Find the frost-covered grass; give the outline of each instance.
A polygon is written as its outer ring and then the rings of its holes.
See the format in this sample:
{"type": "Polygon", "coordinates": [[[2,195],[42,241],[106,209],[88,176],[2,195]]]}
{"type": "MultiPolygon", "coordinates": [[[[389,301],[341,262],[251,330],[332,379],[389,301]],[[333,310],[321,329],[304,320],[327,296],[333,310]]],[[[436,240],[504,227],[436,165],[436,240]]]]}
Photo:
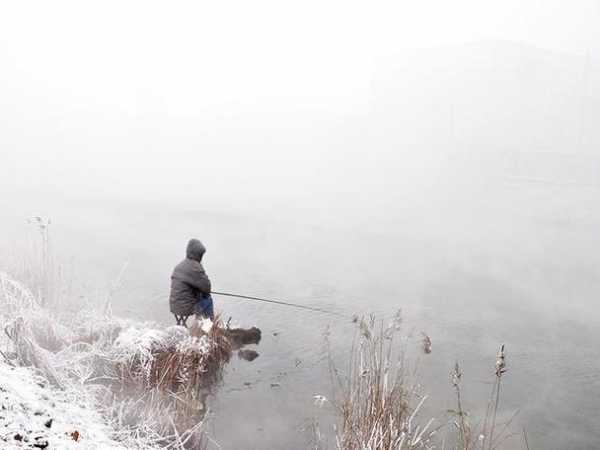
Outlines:
{"type": "Polygon", "coordinates": [[[127,447],[113,438],[113,431],[100,414],[92,408],[87,407],[91,402],[82,391],[70,389],[57,389],[48,384],[46,379],[29,368],[12,366],[5,361],[0,361],[0,401],[3,407],[0,421],[3,425],[0,430],[0,446],[4,449],[31,448],[34,444],[41,448],[46,444],[51,448],[70,450],[72,449],[93,448],[112,450],[126,450],[127,447]]]}
{"type": "MultiPolygon", "coordinates": [[[[187,329],[177,326],[164,328],[152,323],[142,323],[113,316],[108,307],[101,311],[91,308],[83,308],[76,312],[58,315],[38,303],[35,296],[22,284],[5,273],[0,272],[0,322],[4,328],[0,348],[6,363],[34,369],[37,375],[48,381],[49,389],[77,399],[85,408],[99,412],[96,419],[102,422],[107,438],[128,449],[157,448],[201,448],[205,439],[202,424],[206,413],[204,401],[207,389],[218,379],[223,365],[231,355],[231,348],[218,327],[212,327],[210,334],[191,336],[187,329]]],[[[83,434],[78,448],[106,448],[90,441],[85,442],[83,434]]],[[[24,370],[17,367],[10,372],[24,370]]]]}

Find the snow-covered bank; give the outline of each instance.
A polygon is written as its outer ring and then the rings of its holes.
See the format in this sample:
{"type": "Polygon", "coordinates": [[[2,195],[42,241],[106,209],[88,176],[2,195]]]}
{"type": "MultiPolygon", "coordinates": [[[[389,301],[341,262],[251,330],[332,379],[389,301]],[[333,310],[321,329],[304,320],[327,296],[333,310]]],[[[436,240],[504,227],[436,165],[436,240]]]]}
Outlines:
{"type": "Polygon", "coordinates": [[[15,367],[0,359],[0,448],[5,449],[39,448],[56,449],[86,449],[126,450],[124,446],[115,441],[110,437],[113,431],[102,416],[97,412],[87,398],[74,396],[74,392],[55,388],[43,377],[37,374],[33,368],[15,367]]]}
{"type": "Polygon", "coordinates": [[[197,329],[193,337],[185,327],[167,326],[114,317],[108,304],[98,310],[85,306],[66,313],[57,313],[51,308],[42,307],[30,290],[16,279],[0,271],[0,327],[3,331],[0,337],[0,391],[3,409],[0,418],[0,448],[53,448],[106,449],[120,448],[129,450],[203,448],[205,437],[203,422],[206,414],[205,399],[208,391],[219,380],[224,365],[232,355],[232,342],[226,329],[215,326],[207,332],[197,329]]]}

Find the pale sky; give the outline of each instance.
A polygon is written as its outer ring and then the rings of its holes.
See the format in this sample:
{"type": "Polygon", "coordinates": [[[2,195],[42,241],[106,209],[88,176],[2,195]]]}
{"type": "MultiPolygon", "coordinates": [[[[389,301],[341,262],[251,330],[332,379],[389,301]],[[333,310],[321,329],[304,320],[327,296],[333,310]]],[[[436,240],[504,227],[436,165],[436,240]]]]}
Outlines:
{"type": "MultiPolygon", "coordinates": [[[[177,171],[183,168],[187,178],[193,177],[195,165],[201,171],[210,168],[213,176],[205,179],[215,188],[225,189],[225,175],[269,167],[271,179],[284,185],[295,164],[306,160],[315,139],[308,116],[318,124],[322,117],[341,117],[368,109],[374,74],[409,49],[448,46],[491,39],[526,43],[537,47],[597,58],[600,53],[600,1],[386,1],[260,1],[176,2],[120,1],[87,2],[79,1],[3,2],[0,12],[0,139],[2,185],[33,189],[130,191],[140,189],[181,191],[184,186],[177,171]],[[307,140],[285,148],[272,144],[273,138],[296,126],[292,118],[298,114],[300,129],[290,134],[307,140]],[[166,117],[171,118],[166,132],[160,129],[166,117]],[[284,175],[282,180],[275,174],[280,166],[284,175]]],[[[246,190],[259,180],[245,176],[246,190]]]]}
{"type": "Polygon", "coordinates": [[[417,48],[488,39],[498,39],[527,42],[539,47],[580,53],[600,51],[600,2],[596,0],[562,1],[477,1],[367,2],[309,0],[301,2],[261,1],[186,2],[106,1],[4,2],[0,19],[0,50],[3,78],[45,96],[64,98],[59,102],[84,102],[99,109],[118,105],[124,108],[166,108],[172,112],[198,114],[215,106],[241,102],[253,110],[258,103],[291,99],[296,103],[321,102],[323,98],[331,98],[331,103],[350,102],[355,89],[368,81],[377,60],[390,57],[405,48],[417,48]]]}

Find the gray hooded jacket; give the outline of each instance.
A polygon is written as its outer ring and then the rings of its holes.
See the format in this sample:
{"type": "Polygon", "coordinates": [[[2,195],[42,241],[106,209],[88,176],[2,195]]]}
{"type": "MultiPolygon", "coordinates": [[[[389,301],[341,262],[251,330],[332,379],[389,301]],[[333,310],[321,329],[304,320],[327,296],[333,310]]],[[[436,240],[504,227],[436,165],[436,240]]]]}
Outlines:
{"type": "Polygon", "coordinates": [[[201,263],[202,258],[206,250],[203,244],[198,239],[191,239],[188,243],[186,253],[186,258],[175,267],[171,277],[170,310],[173,314],[180,315],[192,315],[194,312],[194,307],[201,294],[210,294],[211,290],[211,283],[201,263]]]}

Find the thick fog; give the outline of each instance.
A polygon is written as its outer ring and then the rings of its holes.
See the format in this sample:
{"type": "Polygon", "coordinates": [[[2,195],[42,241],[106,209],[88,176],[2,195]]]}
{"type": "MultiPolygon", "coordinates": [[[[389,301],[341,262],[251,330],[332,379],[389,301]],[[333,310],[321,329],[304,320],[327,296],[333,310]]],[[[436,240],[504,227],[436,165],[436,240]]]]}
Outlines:
{"type": "MultiPolygon", "coordinates": [[[[600,7],[599,1],[507,1],[355,2],[343,1],[263,2],[4,2],[0,14],[0,270],[26,266],[39,251],[39,233],[26,219],[37,215],[51,219],[50,247],[69,285],[64,294],[91,298],[110,289],[124,265],[122,289],[112,293],[115,312],[171,323],[167,303],[170,270],[182,257],[185,243],[190,236],[202,239],[208,248],[205,264],[215,287],[253,295],[272,296],[351,313],[373,311],[385,316],[402,306],[409,319],[430,332],[439,355],[429,384],[442,400],[447,390],[436,382],[458,358],[476,373],[485,354],[493,358],[499,341],[514,349],[515,382],[506,407],[524,408],[523,423],[540,437],[538,448],[589,448],[600,439],[591,420],[600,402],[577,380],[598,385],[597,373],[600,276],[600,7]],[[577,438],[551,424],[570,423],[577,438]]],[[[291,356],[310,360],[324,323],[298,316],[293,340],[264,344],[264,356],[258,363],[265,373],[283,370],[278,364],[291,356]]],[[[217,309],[269,332],[287,321],[283,311],[218,300],[217,309]]],[[[266,448],[284,448],[289,442],[290,399],[282,395],[281,413],[266,448]]],[[[234,416],[247,399],[232,408],[223,392],[221,410],[234,416]]],[[[300,372],[298,386],[311,385],[314,375],[300,372]]],[[[225,431],[224,449],[242,445],[225,431]]],[[[299,402],[315,393],[297,388],[299,402]]],[[[268,389],[252,401],[270,398],[268,389]]]]}
{"type": "MultiPolygon", "coordinates": [[[[436,258],[445,253],[478,267],[482,253],[505,272],[504,277],[522,276],[524,268],[540,268],[534,261],[562,265],[575,272],[581,263],[593,272],[596,261],[600,164],[600,8],[597,2],[514,2],[498,4],[479,2],[388,3],[306,2],[296,6],[272,2],[181,3],[168,6],[146,2],[108,2],[93,6],[75,2],[21,2],[4,5],[0,20],[0,179],[5,248],[17,248],[26,216],[39,215],[55,219],[54,232],[68,258],[76,252],[71,241],[91,227],[114,233],[114,254],[103,252],[102,261],[108,268],[133,258],[124,249],[122,224],[108,218],[139,214],[138,246],[149,246],[176,228],[178,214],[201,212],[238,218],[239,228],[275,239],[268,249],[276,260],[290,228],[304,228],[303,246],[314,240],[310,259],[326,253],[330,261],[340,261],[342,253],[383,258],[377,250],[370,254],[371,236],[388,236],[388,246],[401,240],[429,243],[419,254],[436,258]],[[358,240],[328,253],[316,243],[344,233],[358,240]],[[160,232],[152,228],[153,215],[168,221],[160,232]],[[76,232],[65,232],[66,223],[76,232]]],[[[173,246],[197,231],[193,227],[169,235],[173,246]]],[[[229,251],[213,256],[227,262],[238,256],[229,251]]],[[[561,279],[570,285],[576,275],[570,272],[561,279]]]]}
{"type": "MultiPolygon", "coordinates": [[[[598,2],[507,2],[432,2],[412,4],[397,2],[305,2],[294,6],[276,2],[162,3],[140,2],[107,2],[93,6],[76,2],[13,2],[4,6],[0,19],[1,181],[3,189],[49,195],[87,196],[206,204],[221,208],[269,208],[272,204],[330,208],[336,204],[352,209],[397,213],[397,203],[420,202],[453,176],[467,183],[474,177],[510,174],[566,182],[561,157],[585,173],[598,145],[598,53],[600,49],[600,15],[598,2]],[[549,155],[534,163],[540,153],[549,155]]],[[[597,180],[597,174],[577,173],[578,181],[597,180]]]]}
{"type": "Polygon", "coordinates": [[[108,2],[93,6],[79,2],[15,2],[3,6],[0,22],[0,182],[4,214],[18,219],[25,215],[57,216],[59,206],[78,216],[78,204],[142,205],[155,211],[185,209],[247,215],[268,220],[288,219],[297,224],[340,227],[363,232],[397,232],[451,242],[484,233],[484,247],[503,246],[508,234],[520,245],[541,242],[536,223],[589,228],[598,223],[596,203],[600,178],[600,26],[599,2],[510,2],[369,3],[317,2],[289,5],[273,2],[180,3],[168,6],[149,2],[108,2]]]}

